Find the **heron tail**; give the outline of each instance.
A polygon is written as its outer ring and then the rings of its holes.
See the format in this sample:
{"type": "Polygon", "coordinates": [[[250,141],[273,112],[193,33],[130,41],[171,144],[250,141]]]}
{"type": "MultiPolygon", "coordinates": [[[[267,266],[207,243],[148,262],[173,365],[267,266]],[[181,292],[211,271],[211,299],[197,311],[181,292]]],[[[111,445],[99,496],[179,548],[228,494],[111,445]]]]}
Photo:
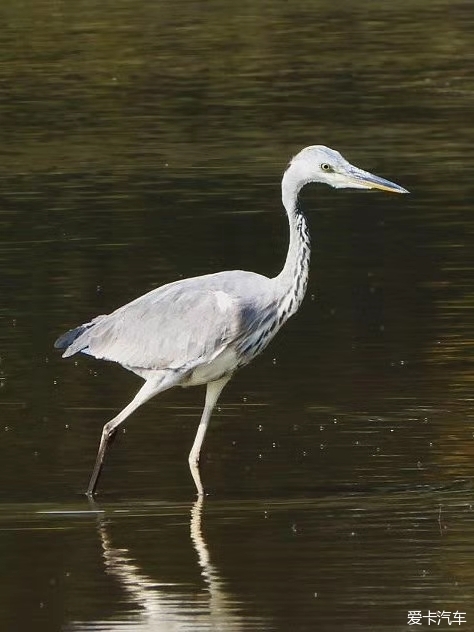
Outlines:
{"type": "Polygon", "coordinates": [[[89,328],[87,325],[81,325],[64,333],[55,341],[54,346],[55,348],[63,350],[67,350],[70,345],[81,335],[89,328]]]}
{"type": "Polygon", "coordinates": [[[67,357],[80,352],[88,353],[89,337],[88,335],[83,335],[105,316],[101,315],[96,317],[91,321],[81,325],[64,333],[55,342],[53,347],[64,350],[63,357],[67,357]]]}

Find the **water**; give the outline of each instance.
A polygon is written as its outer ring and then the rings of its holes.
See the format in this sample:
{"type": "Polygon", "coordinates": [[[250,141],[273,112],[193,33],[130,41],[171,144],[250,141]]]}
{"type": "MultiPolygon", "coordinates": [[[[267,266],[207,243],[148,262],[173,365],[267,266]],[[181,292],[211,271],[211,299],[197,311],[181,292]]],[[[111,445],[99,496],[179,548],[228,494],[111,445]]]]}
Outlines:
{"type": "Polygon", "coordinates": [[[2,296],[0,303],[0,473],[2,484],[0,511],[0,629],[10,632],[68,630],[406,630],[409,610],[466,612],[466,630],[474,618],[472,463],[474,448],[472,349],[472,173],[472,72],[474,12],[470,2],[395,3],[265,2],[101,2],[90,0],[76,3],[41,2],[4,3],[0,47],[2,158],[0,201],[2,296]],[[109,453],[96,506],[89,506],[84,496],[102,425],[130,400],[142,382],[119,367],[85,358],[60,359],[51,343],[66,329],[111,310],[154,287],[179,278],[227,269],[250,269],[272,276],[282,264],[287,244],[286,221],[280,209],[279,178],[290,156],[313,142],[335,147],[354,163],[410,189],[410,197],[313,187],[303,192],[314,244],[308,295],[300,311],[259,359],[230,382],[212,420],[203,453],[202,478],[210,496],[197,506],[186,461],[203,405],[203,389],[173,389],[143,406],[130,419],[109,453]]]}

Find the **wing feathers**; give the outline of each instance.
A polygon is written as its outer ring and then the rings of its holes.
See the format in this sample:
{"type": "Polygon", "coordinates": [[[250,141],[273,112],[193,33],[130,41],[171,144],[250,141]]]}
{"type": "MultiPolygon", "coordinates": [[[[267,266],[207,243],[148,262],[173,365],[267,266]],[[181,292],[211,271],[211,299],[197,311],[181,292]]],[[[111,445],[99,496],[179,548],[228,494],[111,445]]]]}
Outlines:
{"type": "Polygon", "coordinates": [[[191,368],[204,360],[209,361],[217,355],[232,341],[238,338],[242,330],[241,311],[237,300],[223,290],[182,288],[179,284],[171,284],[151,292],[108,315],[98,317],[89,323],[64,334],[56,343],[61,348],[67,347],[63,357],[82,351],[97,358],[115,361],[129,367],[152,369],[176,369],[191,368]]]}

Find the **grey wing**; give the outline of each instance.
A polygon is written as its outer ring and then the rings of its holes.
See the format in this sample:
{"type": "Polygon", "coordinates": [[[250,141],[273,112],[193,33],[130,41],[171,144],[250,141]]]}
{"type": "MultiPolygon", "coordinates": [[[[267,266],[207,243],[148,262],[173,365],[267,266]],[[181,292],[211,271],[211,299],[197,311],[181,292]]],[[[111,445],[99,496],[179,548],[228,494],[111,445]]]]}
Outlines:
{"type": "Polygon", "coordinates": [[[56,346],[66,348],[63,358],[79,352],[87,353],[97,358],[115,361],[129,368],[154,369],[174,369],[189,370],[203,362],[210,362],[230,345],[246,334],[250,312],[248,307],[232,294],[226,291],[209,287],[201,287],[188,281],[164,286],[152,291],[108,315],[101,316],[73,331],[58,340],[56,346]]]}

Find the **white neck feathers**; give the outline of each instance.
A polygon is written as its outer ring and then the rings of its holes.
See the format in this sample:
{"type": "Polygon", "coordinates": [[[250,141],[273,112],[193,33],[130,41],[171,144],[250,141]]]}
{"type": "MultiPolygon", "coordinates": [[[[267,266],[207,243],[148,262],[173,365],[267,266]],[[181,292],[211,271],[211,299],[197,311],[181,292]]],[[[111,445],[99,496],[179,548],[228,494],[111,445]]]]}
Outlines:
{"type": "Polygon", "coordinates": [[[304,297],[308,279],[310,255],[310,238],[305,217],[298,207],[298,194],[301,189],[308,181],[299,170],[297,163],[292,162],[285,172],[282,181],[282,201],[289,221],[289,247],[284,267],[276,279],[278,291],[281,296],[281,305],[282,315],[285,314],[284,321],[291,316],[298,308],[304,297]]]}

